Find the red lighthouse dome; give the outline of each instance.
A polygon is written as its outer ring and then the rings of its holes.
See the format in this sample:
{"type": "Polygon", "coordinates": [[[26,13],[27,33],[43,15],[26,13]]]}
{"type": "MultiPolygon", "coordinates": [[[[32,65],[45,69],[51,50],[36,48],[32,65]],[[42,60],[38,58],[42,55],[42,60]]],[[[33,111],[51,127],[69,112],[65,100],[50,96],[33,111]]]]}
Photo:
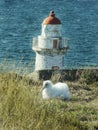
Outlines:
{"type": "Polygon", "coordinates": [[[55,16],[54,11],[50,11],[50,13],[48,17],[44,19],[45,20],[41,23],[45,25],[50,24],[61,24],[61,21],[57,18],[55,16]]]}

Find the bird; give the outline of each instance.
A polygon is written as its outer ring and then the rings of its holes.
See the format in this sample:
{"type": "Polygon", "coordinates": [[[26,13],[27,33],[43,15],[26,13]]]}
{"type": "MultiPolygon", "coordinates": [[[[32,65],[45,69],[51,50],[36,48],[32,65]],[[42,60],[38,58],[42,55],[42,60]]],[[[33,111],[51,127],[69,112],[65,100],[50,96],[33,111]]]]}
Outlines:
{"type": "Polygon", "coordinates": [[[65,83],[59,82],[55,84],[52,83],[52,81],[48,80],[44,81],[43,80],[42,93],[42,98],[45,99],[49,99],[58,98],[62,100],[70,100],[71,94],[69,90],[69,88],[67,84],[65,83]]]}

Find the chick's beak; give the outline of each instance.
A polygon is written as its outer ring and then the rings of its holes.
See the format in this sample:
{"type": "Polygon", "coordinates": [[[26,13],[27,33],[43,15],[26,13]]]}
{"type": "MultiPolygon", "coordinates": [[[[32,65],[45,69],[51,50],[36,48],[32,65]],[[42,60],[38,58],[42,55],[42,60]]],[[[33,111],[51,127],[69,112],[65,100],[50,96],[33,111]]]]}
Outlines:
{"type": "Polygon", "coordinates": [[[49,84],[46,84],[42,86],[41,91],[43,91],[46,87],[47,89],[47,85],[49,84]]]}
{"type": "Polygon", "coordinates": [[[41,89],[41,92],[44,90],[45,86],[44,85],[41,89]]]}

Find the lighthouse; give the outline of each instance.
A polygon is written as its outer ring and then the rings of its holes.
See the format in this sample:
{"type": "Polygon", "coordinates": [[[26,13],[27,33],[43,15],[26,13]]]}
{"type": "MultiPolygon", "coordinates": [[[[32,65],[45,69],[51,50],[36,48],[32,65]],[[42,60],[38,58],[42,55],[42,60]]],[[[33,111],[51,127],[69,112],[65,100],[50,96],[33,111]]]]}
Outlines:
{"type": "Polygon", "coordinates": [[[68,46],[68,40],[64,37],[62,37],[62,24],[60,20],[56,17],[54,11],[50,11],[50,13],[48,17],[43,20],[42,24],[41,35],[38,36],[33,38],[33,44],[32,49],[35,51],[36,55],[35,67],[35,71],[39,71],[52,70],[63,70],[65,66],[65,53],[67,52],[68,46]]]}

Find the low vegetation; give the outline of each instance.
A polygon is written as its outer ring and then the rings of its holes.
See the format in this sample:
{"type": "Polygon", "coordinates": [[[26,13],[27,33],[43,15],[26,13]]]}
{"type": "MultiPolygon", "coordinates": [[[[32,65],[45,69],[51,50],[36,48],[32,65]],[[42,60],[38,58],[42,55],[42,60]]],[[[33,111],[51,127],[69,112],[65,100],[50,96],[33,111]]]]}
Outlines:
{"type": "Polygon", "coordinates": [[[0,130],[98,130],[98,80],[96,75],[96,79],[92,79],[95,74],[95,72],[97,76],[96,70],[92,76],[93,71],[85,70],[81,72],[81,74],[78,80],[72,81],[66,80],[68,81],[66,81],[69,86],[72,96],[70,101],[62,101],[58,99],[49,100],[47,101],[42,99],[41,94],[42,81],[36,82],[26,77],[18,76],[17,74],[11,73],[1,73],[0,76],[0,130]]]}

